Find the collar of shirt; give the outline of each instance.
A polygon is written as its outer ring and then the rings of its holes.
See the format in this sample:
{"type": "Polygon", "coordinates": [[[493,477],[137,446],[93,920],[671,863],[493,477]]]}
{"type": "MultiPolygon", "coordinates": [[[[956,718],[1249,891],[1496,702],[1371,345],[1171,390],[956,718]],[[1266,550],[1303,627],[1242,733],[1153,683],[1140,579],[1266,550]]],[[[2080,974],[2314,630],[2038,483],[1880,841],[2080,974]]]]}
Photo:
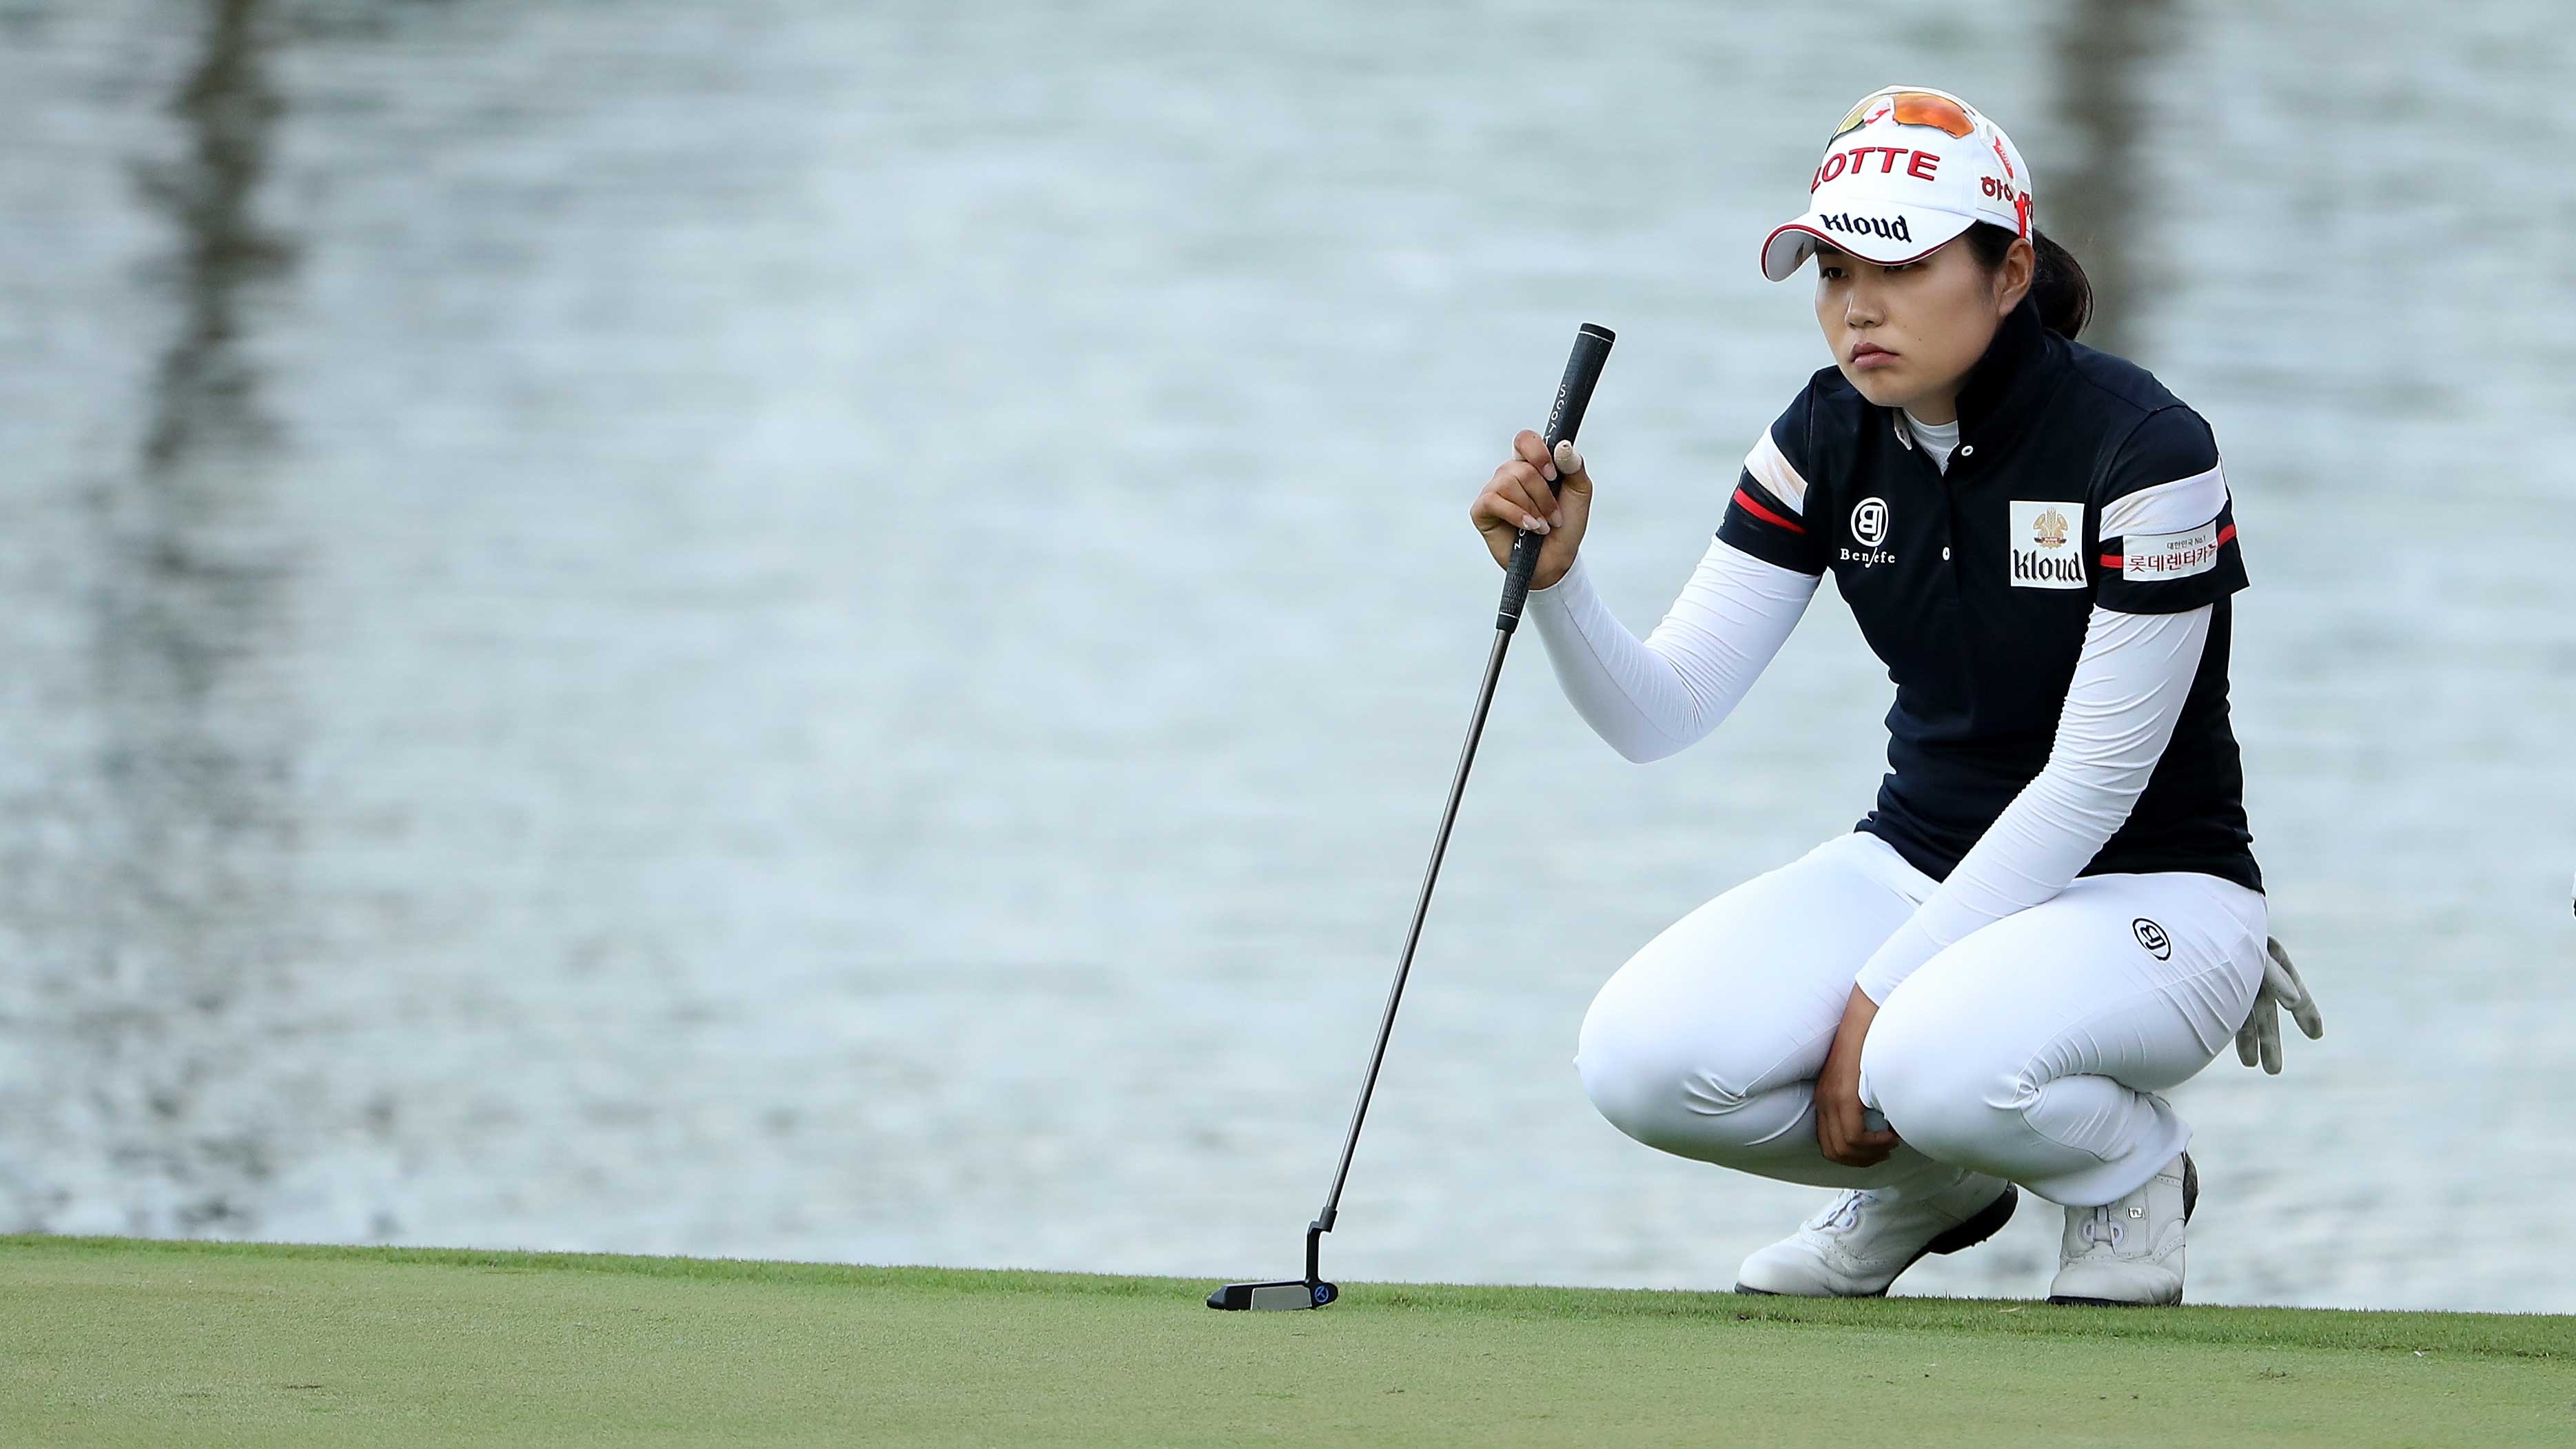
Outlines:
{"type": "MultiPolygon", "coordinates": [[[[1978,444],[2007,437],[2024,424],[2054,382],[2055,364],[2063,361],[2065,342],[2043,326],[2035,301],[2027,297],[2003,319],[1986,351],[1971,368],[1957,398],[1959,457],[1973,457],[1978,444]]],[[[1898,409],[1884,409],[1902,444],[1914,446],[1898,409]]]]}

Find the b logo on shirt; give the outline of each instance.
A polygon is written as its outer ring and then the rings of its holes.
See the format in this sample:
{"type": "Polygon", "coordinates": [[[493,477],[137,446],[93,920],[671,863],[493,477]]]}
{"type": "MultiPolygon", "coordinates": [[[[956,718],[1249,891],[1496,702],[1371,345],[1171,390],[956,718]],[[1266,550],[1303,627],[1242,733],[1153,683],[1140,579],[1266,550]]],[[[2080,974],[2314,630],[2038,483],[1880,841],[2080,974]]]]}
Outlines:
{"type": "Polygon", "coordinates": [[[2172,945],[2171,940],[2165,929],[2151,919],[2141,917],[2134,919],[2132,924],[2133,936],[2141,947],[2160,960],[2170,959],[2172,945]]]}
{"type": "Polygon", "coordinates": [[[2087,585],[2081,551],[2083,505],[2078,503],[2012,500],[2009,505],[2010,582],[2012,586],[2059,589],[2081,589],[2087,585]]]}
{"type": "Polygon", "coordinates": [[[1888,506],[1882,498],[1871,496],[1860,501],[1850,515],[1850,529],[1855,540],[1866,548],[1875,548],[1885,540],[1888,524],[1888,506]]]}

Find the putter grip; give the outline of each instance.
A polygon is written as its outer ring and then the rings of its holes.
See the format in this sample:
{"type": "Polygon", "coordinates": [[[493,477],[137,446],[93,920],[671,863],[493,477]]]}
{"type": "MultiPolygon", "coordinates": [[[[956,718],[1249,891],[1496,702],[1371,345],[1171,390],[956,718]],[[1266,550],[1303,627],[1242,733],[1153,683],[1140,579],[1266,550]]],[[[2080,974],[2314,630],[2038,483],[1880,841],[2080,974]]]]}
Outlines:
{"type": "MultiPolygon", "coordinates": [[[[1580,327],[1542,437],[1551,456],[1557,443],[1574,439],[1616,335],[1610,329],[1587,322],[1580,327]]],[[[1545,536],[1529,530],[1519,530],[1510,556],[1496,626],[1506,634],[1516,630],[1545,536]]]]}

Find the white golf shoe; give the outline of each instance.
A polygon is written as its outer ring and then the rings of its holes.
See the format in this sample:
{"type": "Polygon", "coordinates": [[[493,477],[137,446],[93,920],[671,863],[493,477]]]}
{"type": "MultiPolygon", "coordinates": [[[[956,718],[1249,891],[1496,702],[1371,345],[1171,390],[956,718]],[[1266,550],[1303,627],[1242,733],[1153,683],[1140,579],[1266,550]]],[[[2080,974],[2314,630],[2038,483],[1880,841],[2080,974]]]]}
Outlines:
{"type": "Polygon", "coordinates": [[[2066,1207],[2060,1269],[2050,1289],[2050,1303],[2107,1306],[2170,1305],[2182,1300],[2185,1262],[2185,1227],[2198,1199],[2198,1172],[2187,1152],[2162,1168],[2142,1189],[2101,1207],[2066,1207]]]}
{"type": "Polygon", "coordinates": [[[1789,1237],[1749,1255],[1739,1270],[1737,1293],[1821,1297],[1882,1296],[1901,1273],[1925,1255],[1954,1253],[1983,1241],[2004,1227],[2017,1205],[2018,1189],[1996,1178],[1964,1173],[1956,1184],[1932,1191],[1891,1196],[1864,1190],[1846,1191],[1789,1237]]]}

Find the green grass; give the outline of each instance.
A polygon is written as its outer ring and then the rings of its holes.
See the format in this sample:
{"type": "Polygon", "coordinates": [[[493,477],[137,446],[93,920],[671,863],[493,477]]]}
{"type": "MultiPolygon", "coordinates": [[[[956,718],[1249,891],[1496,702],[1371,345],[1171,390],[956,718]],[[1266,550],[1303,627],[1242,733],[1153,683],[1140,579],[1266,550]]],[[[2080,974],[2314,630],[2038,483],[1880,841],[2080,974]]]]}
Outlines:
{"type": "Polygon", "coordinates": [[[1977,1300],[1796,1303],[1705,1293],[1354,1284],[1323,1313],[1217,1314],[1202,1308],[1204,1281],[591,1256],[0,1237],[0,1444],[1195,1444],[1216,1443],[1857,1445],[2576,1444],[2576,1318],[2207,1308],[2113,1311],[1977,1300]]]}

